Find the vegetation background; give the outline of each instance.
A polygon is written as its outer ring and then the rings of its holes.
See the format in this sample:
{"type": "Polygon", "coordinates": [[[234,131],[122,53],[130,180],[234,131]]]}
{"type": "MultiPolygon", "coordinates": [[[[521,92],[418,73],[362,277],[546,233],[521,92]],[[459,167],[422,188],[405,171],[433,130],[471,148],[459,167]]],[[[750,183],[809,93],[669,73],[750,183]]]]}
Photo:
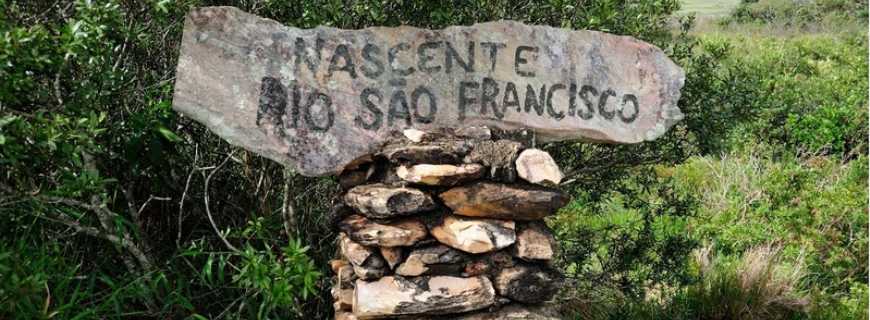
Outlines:
{"type": "Polygon", "coordinates": [[[1,319],[328,319],[331,315],[327,263],[335,251],[327,213],[337,186],[333,178],[306,179],[267,160],[230,146],[201,126],[171,111],[174,72],[184,15],[194,6],[229,5],[300,28],[328,25],[344,28],[404,24],[430,28],[500,19],[636,36],[660,46],[688,72],[680,106],[687,118],[657,142],[626,146],[566,143],[543,146],[557,157],[570,181],[563,186],[575,200],[547,222],[556,230],[563,251],[556,264],[570,277],[558,299],[566,317],[580,319],[866,319],[868,315],[868,49],[867,0],[744,0],[719,17],[696,20],[674,0],[516,0],[433,1],[329,0],[296,1],[116,0],[30,1],[0,0],[0,287],[1,319]]]}

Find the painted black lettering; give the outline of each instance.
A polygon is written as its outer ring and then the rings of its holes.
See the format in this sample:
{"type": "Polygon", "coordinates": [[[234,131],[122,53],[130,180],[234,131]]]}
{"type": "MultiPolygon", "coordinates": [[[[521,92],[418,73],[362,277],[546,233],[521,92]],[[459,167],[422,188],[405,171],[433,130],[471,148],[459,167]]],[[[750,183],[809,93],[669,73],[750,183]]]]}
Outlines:
{"type": "Polygon", "coordinates": [[[391,127],[395,125],[395,119],[399,118],[405,121],[404,127],[411,126],[411,115],[406,95],[403,90],[395,90],[390,100],[390,104],[388,112],[388,126],[391,127]]]}
{"type": "Polygon", "coordinates": [[[426,65],[430,62],[434,60],[434,56],[431,55],[429,51],[433,49],[437,49],[441,45],[441,41],[436,41],[432,42],[425,42],[419,45],[417,50],[418,56],[418,69],[424,72],[428,73],[432,73],[437,72],[441,70],[441,65],[432,66],[426,65]]]}
{"type": "Polygon", "coordinates": [[[473,82],[462,81],[460,83],[458,101],[459,117],[458,115],[459,122],[464,121],[466,113],[467,106],[471,104],[477,103],[476,95],[472,94],[468,94],[469,89],[474,90],[479,89],[479,83],[471,81],[473,82]]]}
{"type": "Polygon", "coordinates": [[[267,76],[262,78],[258,107],[257,119],[256,122],[257,126],[261,126],[264,122],[272,126],[273,133],[281,136],[285,135],[283,128],[283,119],[287,105],[287,94],[286,89],[279,79],[267,76]]]}
{"type": "Polygon", "coordinates": [[[509,107],[516,107],[516,112],[521,112],[521,107],[518,95],[515,84],[511,82],[507,82],[503,98],[503,109],[506,112],[509,107]]]}
{"type": "Polygon", "coordinates": [[[496,63],[497,65],[498,50],[506,47],[506,44],[502,43],[492,42],[481,42],[481,47],[489,48],[489,57],[491,65],[491,72],[495,71],[496,63]]]}
{"type": "Polygon", "coordinates": [[[435,96],[427,87],[423,86],[418,86],[412,93],[412,107],[414,111],[414,117],[416,122],[426,124],[431,123],[434,121],[437,110],[437,101],[435,96]],[[420,98],[425,96],[429,102],[428,113],[424,116],[420,114],[420,98]]]}
{"type": "Polygon", "coordinates": [[[518,46],[515,52],[515,62],[514,67],[517,74],[524,77],[535,77],[535,72],[521,70],[520,66],[529,62],[527,59],[522,57],[523,52],[527,51],[532,53],[533,60],[537,59],[538,48],[529,46],[518,46]]]}
{"type": "Polygon", "coordinates": [[[639,113],[639,104],[638,100],[636,96],[632,94],[627,94],[623,96],[622,105],[622,109],[619,114],[620,119],[625,123],[630,123],[634,122],[637,118],[639,113]],[[634,111],[630,116],[625,116],[625,107],[629,101],[633,105],[634,111]]]}
{"type": "Polygon", "coordinates": [[[584,103],[586,107],[586,111],[578,110],[577,114],[581,119],[585,120],[589,120],[594,116],[595,112],[595,107],[590,97],[594,97],[598,96],[598,90],[592,86],[586,85],[582,85],[580,92],[580,96],[584,103]]]}
{"type": "Polygon", "coordinates": [[[458,53],[455,49],[450,42],[446,42],[445,63],[445,68],[447,73],[451,73],[454,61],[455,60],[463,69],[466,73],[470,72],[474,72],[474,42],[470,41],[469,40],[467,48],[467,59],[464,61],[460,58],[458,53]]]}
{"type": "Polygon", "coordinates": [[[332,58],[330,60],[330,64],[328,68],[328,77],[332,77],[333,73],[336,71],[340,71],[347,72],[352,79],[356,79],[356,67],[351,55],[347,46],[343,44],[339,44],[334,51],[332,58]],[[338,61],[340,57],[343,61],[343,64],[340,68],[338,65],[338,61]]]}
{"type": "Polygon", "coordinates": [[[491,78],[485,77],[482,81],[480,103],[480,114],[484,115],[487,114],[487,108],[491,108],[493,111],[493,113],[497,119],[501,119],[505,116],[503,110],[499,110],[499,107],[495,98],[496,98],[499,93],[498,83],[491,78]]]}
{"type": "MultiPolygon", "coordinates": [[[[361,107],[363,107],[371,114],[365,117],[360,114],[355,117],[355,124],[358,126],[368,130],[378,130],[382,123],[383,113],[374,102],[371,101],[370,97],[376,97],[379,103],[383,101],[383,98],[379,90],[371,88],[364,88],[360,95],[360,99],[361,107]],[[371,118],[371,121],[366,122],[365,118],[371,118]]],[[[364,110],[360,109],[361,113],[364,110]]]]}
{"type": "Polygon", "coordinates": [[[527,114],[533,108],[539,116],[543,114],[546,101],[546,85],[542,85],[539,96],[538,98],[535,93],[533,86],[529,84],[526,91],[525,100],[524,110],[527,114]]]}
{"type": "Polygon", "coordinates": [[[550,87],[550,89],[547,94],[546,105],[547,114],[557,120],[562,120],[565,116],[564,112],[561,111],[557,112],[555,110],[552,103],[552,99],[555,91],[560,90],[565,90],[565,85],[561,84],[555,84],[550,87]]]}
{"type": "Polygon", "coordinates": [[[304,107],[304,118],[306,125],[314,131],[324,132],[330,129],[334,122],[335,115],[332,104],[331,98],[325,94],[318,91],[315,91],[309,95],[308,102],[304,107]],[[326,113],[325,123],[318,124],[314,119],[313,114],[313,107],[315,102],[320,102],[320,113],[326,113]]]}
{"type": "Polygon", "coordinates": [[[366,44],[363,49],[362,54],[363,58],[367,63],[361,67],[361,70],[364,75],[369,78],[374,79],[378,78],[384,71],[383,61],[381,59],[381,49],[377,46],[373,44],[366,44]]]}
{"type": "Polygon", "coordinates": [[[575,115],[576,107],[577,85],[576,83],[572,82],[571,82],[569,86],[569,90],[568,94],[569,96],[569,101],[568,116],[574,117],[573,116],[575,115]]]}
{"type": "MultiPolygon", "coordinates": [[[[302,94],[300,90],[300,86],[294,81],[291,85],[292,89],[292,94],[291,117],[291,123],[290,128],[294,128],[294,129],[299,127],[300,105],[302,105],[302,94]]],[[[309,101],[311,97],[309,94],[309,101]]]]}
{"type": "Polygon", "coordinates": [[[401,76],[405,76],[410,74],[414,72],[414,67],[401,68],[397,68],[398,62],[396,61],[399,51],[406,51],[410,49],[410,45],[404,42],[400,42],[394,46],[389,49],[388,54],[388,62],[391,68],[391,72],[397,74],[401,76]]]}
{"type": "Polygon", "coordinates": [[[607,102],[609,96],[615,97],[616,93],[611,89],[607,89],[600,94],[598,105],[598,112],[601,116],[607,120],[612,120],[615,114],[615,111],[605,111],[607,102]]]}
{"type": "Polygon", "coordinates": [[[315,39],[314,57],[309,53],[310,49],[305,41],[300,37],[295,38],[295,50],[294,48],[295,61],[294,61],[296,73],[299,74],[300,64],[303,60],[312,74],[316,74],[321,60],[321,52],[325,42],[323,39],[319,38],[315,39]]]}

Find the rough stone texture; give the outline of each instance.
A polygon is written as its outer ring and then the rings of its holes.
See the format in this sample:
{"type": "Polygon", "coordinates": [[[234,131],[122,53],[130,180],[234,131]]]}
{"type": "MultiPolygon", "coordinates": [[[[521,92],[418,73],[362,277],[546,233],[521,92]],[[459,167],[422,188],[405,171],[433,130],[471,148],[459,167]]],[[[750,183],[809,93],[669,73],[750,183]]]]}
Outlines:
{"type": "Polygon", "coordinates": [[[370,218],[380,219],[419,213],[431,210],[436,207],[430,196],[416,189],[400,187],[391,187],[380,184],[374,184],[354,187],[345,194],[344,199],[347,204],[355,209],[360,213],[370,218]]]}
{"type": "Polygon", "coordinates": [[[552,270],[530,265],[517,265],[511,268],[502,269],[494,279],[494,284],[499,294],[518,302],[527,303],[540,303],[549,300],[558,290],[559,275],[552,270]]]}
{"type": "Polygon", "coordinates": [[[361,279],[374,279],[382,277],[386,271],[386,262],[372,249],[359,244],[350,239],[346,234],[342,233],[340,236],[340,249],[343,256],[349,261],[353,268],[354,274],[361,279]]]}
{"type": "Polygon", "coordinates": [[[529,182],[542,185],[553,186],[558,185],[561,181],[563,177],[562,172],[549,153],[538,149],[526,149],[520,153],[516,161],[516,169],[519,177],[529,182]]]}
{"type": "Polygon", "coordinates": [[[462,157],[472,151],[472,145],[469,141],[449,140],[445,140],[421,145],[410,145],[402,143],[396,143],[385,146],[383,151],[380,154],[390,160],[391,162],[409,165],[418,164],[456,164],[462,162],[462,157]]]}
{"type": "Polygon", "coordinates": [[[481,163],[490,168],[489,176],[497,181],[508,182],[513,182],[516,178],[516,171],[514,166],[514,162],[517,157],[522,147],[521,143],[509,140],[498,140],[496,141],[483,141],[477,144],[473,150],[465,157],[464,162],[469,163],[481,163]]]}
{"type": "Polygon", "coordinates": [[[483,172],[484,167],[479,164],[445,165],[420,164],[409,167],[401,166],[396,170],[398,177],[409,182],[419,184],[435,186],[452,186],[480,178],[483,172]]]}
{"type": "Polygon", "coordinates": [[[516,236],[514,230],[516,225],[513,221],[490,219],[467,218],[453,215],[448,215],[443,218],[442,222],[431,230],[431,234],[440,242],[451,247],[470,253],[482,253],[494,251],[507,247],[515,242],[516,236]]]}
{"type": "Polygon", "coordinates": [[[339,183],[342,189],[347,190],[356,186],[361,185],[366,183],[373,173],[375,167],[371,166],[366,166],[366,167],[343,171],[339,176],[339,183]]]}
{"type": "Polygon", "coordinates": [[[405,260],[395,271],[396,274],[404,276],[436,275],[452,273],[458,274],[463,268],[462,262],[468,259],[466,255],[459,251],[443,245],[414,249],[405,260]]]}
{"type": "Polygon", "coordinates": [[[353,283],[357,278],[354,272],[353,268],[351,264],[345,260],[333,260],[329,262],[335,275],[335,279],[337,284],[340,289],[352,288],[353,283]]]}
{"type": "Polygon", "coordinates": [[[473,260],[467,263],[463,272],[463,276],[491,275],[497,271],[505,268],[509,268],[515,266],[512,256],[503,251],[498,251],[487,254],[475,256],[473,260]]]}
{"type": "Polygon", "coordinates": [[[579,31],[501,21],[431,30],[408,27],[343,30],[327,27],[306,30],[289,27],[230,7],[204,7],[191,10],[185,21],[175,82],[174,109],[202,123],[229,142],[289,166],[307,177],[336,173],[352,161],[379,148],[396,131],[412,128],[428,131],[443,127],[482,126],[505,129],[530,128],[540,142],[575,139],[633,144],[658,138],[683,116],[677,106],[685,73],[656,46],[633,38],[592,31],[579,31]]]}
{"type": "Polygon", "coordinates": [[[410,246],[421,240],[427,236],[426,226],[418,220],[413,218],[405,218],[392,221],[379,223],[366,218],[360,215],[353,215],[343,220],[339,225],[339,229],[348,235],[351,239],[360,244],[367,246],[389,247],[410,246]]]}
{"type": "Polygon", "coordinates": [[[440,194],[441,200],[457,214],[466,216],[521,220],[537,220],[553,213],[568,203],[568,197],[558,190],[530,186],[526,187],[486,182],[478,182],[471,185],[456,187],[440,194]]]}
{"type": "Polygon", "coordinates": [[[391,270],[395,270],[397,265],[402,262],[403,255],[404,251],[401,247],[381,247],[380,250],[382,256],[391,270]]]}
{"type": "Polygon", "coordinates": [[[552,260],[555,254],[556,242],[555,238],[549,228],[541,222],[529,222],[531,223],[517,224],[517,239],[511,250],[514,256],[526,260],[552,260]]]}
{"type": "Polygon", "coordinates": [[[335,320],[357,320],[358,318],[350,312],[337,312],[335,315],[335,320]]]}
{"type": "Polygon", "coordinates": [[[368,282],[360,280],[356,282],[353,309],[355,315],[361,319],[368,319],[388,317],[403,315],[428,314],[433,315],[463,312],[487,308],[495,302],[495,292],[489,279],[485,277],[477,277],[467,278],[443,276],[408,278],[387,276],[372,282],[368,282]]]}
{"type": "Polygon", "coordinates": [[[334,301],[334,304],[336,311],[352,311],[352,309],[354,290],[352,289],[347,289],[333,288],[332,293],[334,301]]]}

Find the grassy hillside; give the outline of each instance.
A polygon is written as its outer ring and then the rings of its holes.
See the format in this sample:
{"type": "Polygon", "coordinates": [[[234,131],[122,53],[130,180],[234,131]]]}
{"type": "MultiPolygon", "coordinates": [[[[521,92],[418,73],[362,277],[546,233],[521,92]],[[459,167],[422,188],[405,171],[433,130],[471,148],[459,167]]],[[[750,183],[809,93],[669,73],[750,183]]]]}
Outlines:
{"type": "Polygon", "coordinates": [[[681,9],[676,13],[679,15],[686,15],[694,13],[699,17],[720,17],[728,15],[740,2],[740,0],[681,0],[681,9]]]}

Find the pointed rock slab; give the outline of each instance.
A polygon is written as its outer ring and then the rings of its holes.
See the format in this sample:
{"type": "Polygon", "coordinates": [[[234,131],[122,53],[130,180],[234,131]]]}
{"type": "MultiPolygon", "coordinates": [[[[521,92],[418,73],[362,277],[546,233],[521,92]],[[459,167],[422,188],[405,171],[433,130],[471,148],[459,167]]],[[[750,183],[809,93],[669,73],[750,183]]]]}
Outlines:
{"type": "Polygon", "coordinates": [[[176,74],[173,109],[203,124],[229,142],[286,165],[309,177],[336,173],[353,160],[379,149],[394,132],[410,128],[429,131],[445,127],[483,126],[507,130],[530,128],[541,142],[574,139],[627,143],[647,142],[662,135],[683,116],[677,106],[685,74],[660,48],[634,38],[598,32],[527,25],[509,20],[431,30],[403,26],[395,28],[375,27],[359,30],[342,30],[329,27],[298,29],[230,7],[205,7],[193,9],[185,19],[176,74]],[[512,92],[519,96],[511,98],[525,104],[521,112],[502,106],[512,92]],[[404,90],[402,95],[392,94],[398,83],[404,90]],[[547,97],[546,103],[537,101],[537,97],[547,97]]]}
{"type": "Polygon", "coordinates": [[[400,166],[396,172],[399,177],[404,180],[413,183],[434,186],[452,186],[477,179],[482,176],[484,167],[479,164],[445,165],[420,164],[408,167],[404,166],[400,166]]]}
{"type": "Polygon", "coordinates": [[[378,219],[382,219],[408,215],[424,212],[437,208],[430,196],[416,189],[401,187],[391,187],[381,184],[373,184],[354,187],[347,192],[344,197],[345,202],[350,206],[366,217],[378,219]]]}
{"type": "Polygon", "coordinates": [[[495,293],[491,281],[485,277],[477,277],[467,278],[443,276],[408,278],[388,276],[372,282],[357,280],[353,307],[354,314],[361,319],[372,319],[408,315],[435,315],[465,312],[487,308],[495,302],[495,293]]]}
{"type": "Polygon", "coordinates": [[[532,183],[548,186],[554,186],[559,184],[563,177],[562,173],[550,154],[542,150],[536,149],[526,149],[520,153],[516,161],[516,169],[520,178],[532,183]]]}
{"type": "Polygon", "coordinates": [[[536,220],[546,217],[567,204],[569,198],[558,190],[549,189],[538,187],[509,185],[485,182],[478,182],[471,185],[456,187],[440,194],[442,201],[458,215],[477,217],[520,220],[536,220]]]}
{"type": "Polygon", "coordinates": [[[548,300],[552,298],[558,290],[557,282],[560,278],[559,274],[552,270],[536,266],[528,265],[517,265],[513,267],[501,270],[495,278],[494,283],[499,295],[507,297],[515,301],[526,303],[540,303],[548,300]]]}
{"type": "Polygon", "coordinates": [[[339,236],[339,244],[342,255],[349,261],[353,268],[354,274],[361,279],[373,279],[382,277],[386,271],[386,262],[372,249],[355,242],[349,238],[346,234],[342,233],[339,236]]]}
{"type": "Polygon", "coordinates": [[[526,260],[544,260],[548,261],[553,259],[556,249],[556,241],[552,233],[548,227],[542,223],[538,221],[517,225],[517,240],[511,250],[514,256],[526,260]]]}
{"type": "Polygon", "coordinates": [[[453,215],[449,215],[444,217],[440,224],[436,226],[431,230],[431,234],[440,242],[451,247],[473,254],[495,251],[509,246],[514,243],[516,239],[514,222],[505,220],[467,218],[453,215]]]}
{"type": "Polygon", "coordinates": [[[456,274],[460,272],[463,267],[462,262],[469,258],[464,253],[443,245],[414,249],[403,263],[396,269],[395,273],[399,275],[406,276],[456,274]]]}
{"type": "Polygon", "coordinates": [[[400,247],[381,247],[380,250],[382,256],[387,263],[390,269],[395,270],[397,265],[402,262],[404,250],[400,247]]]}
{"type": "Polygon", "coordinates": [[[418,220],[413,218],[405,218],[383,223],[376,222],[359,215],[352,215],[343,220],[338,227],[353,240],[358,243],[365,246],[389,247],[410,246],[423,239],[427,236],[426,226],[418,220]]]}

